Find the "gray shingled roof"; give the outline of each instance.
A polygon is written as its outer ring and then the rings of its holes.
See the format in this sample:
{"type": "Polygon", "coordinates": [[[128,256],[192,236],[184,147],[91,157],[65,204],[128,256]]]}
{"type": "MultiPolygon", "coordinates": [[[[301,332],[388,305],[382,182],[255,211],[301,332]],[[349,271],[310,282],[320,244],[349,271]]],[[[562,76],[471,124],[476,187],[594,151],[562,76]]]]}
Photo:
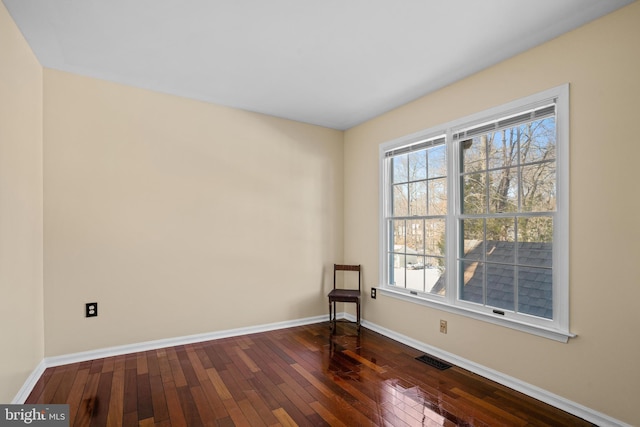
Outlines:
{"type": "MultiPolygon", "coordinates": [[[[484,246],[481,241],[467,241],[465,245],[466,254],[464,264],[464,270],[465,283],[461,295],[463,300],[483,304],[483,276],[486,270],[487,288],[486,305],[501,309],[514,310],[514,287],[516,270],[513,264],[515,242],[493,241],[487,241],[487,254],[486,263],[481,263],[484,246]]],[[[552,293],[552,244],[536,242],[519,242],[517,247],[518,265],[517,271],[518,277],[518,312],[551,319],[553,314],[552,293]]],[[[444,293],[444,281],[442,277],[431,291],[435,293],[444,293]]]]}

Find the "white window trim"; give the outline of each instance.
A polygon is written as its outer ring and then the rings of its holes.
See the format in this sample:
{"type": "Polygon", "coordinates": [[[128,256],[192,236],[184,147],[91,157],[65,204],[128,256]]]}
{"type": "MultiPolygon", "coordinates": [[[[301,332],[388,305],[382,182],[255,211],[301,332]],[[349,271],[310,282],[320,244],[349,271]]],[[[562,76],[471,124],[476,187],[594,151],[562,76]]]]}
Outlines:
{"type": "Polygon", "coordinates": [[[379,146],[379,169],[380,173],[379,198],[379,276],[384,283],[388,276],[388,264],[387,259],[388,237],[385,227],[385,219],[388,207],[387,177],[389,176],[385,156],[386,152],[440,135],[446,135],[448,171],[448,204],[449,212],[459,212],[458,200],[458,174],[457,143],[453,141],[453,131],[459,127],[480,123],[519,112],[526,108],[556,99],[557,164],[557,211],[555,215],[553,265],[554,284],[559,283],[553,287],[553,303],[554,321],[533,317],[531,322],[488,313],[484,310],[475,309],[472,304],[466,304],[456,300],[456,285],[458,278],[456,263],[456,244],[451,244],[458,236],[456,215],[450,213],[447,218],[447,291],[444,297],[413,292],[409,290],[381,284],[380,288],[381,294],[429,307],[518,330],[562,342],[577,336],[569,330],[569,129],[569,85],[565,84],[527,97],[384,143],[379,146]]]}

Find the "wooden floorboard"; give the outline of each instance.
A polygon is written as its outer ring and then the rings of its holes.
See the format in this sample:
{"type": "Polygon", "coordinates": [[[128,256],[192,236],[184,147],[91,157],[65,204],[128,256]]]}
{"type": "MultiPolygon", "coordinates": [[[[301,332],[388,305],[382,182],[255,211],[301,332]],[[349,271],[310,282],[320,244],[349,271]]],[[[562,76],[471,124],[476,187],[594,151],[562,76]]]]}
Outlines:
{"type": "Polygon", "coordinates": [[[46,369],[25,402],[48,404],[66,403],[70,405],[70,426],[152,426],[156,427],[239,426],[570,426],[591,426],[588,422],[458,367],[439,370],[414,359],[422,353],[362,327],[359,335],[352,324],[338,324],[337,334],[331,334],[327,323],[323,323],[100,359],[46,369]]]}

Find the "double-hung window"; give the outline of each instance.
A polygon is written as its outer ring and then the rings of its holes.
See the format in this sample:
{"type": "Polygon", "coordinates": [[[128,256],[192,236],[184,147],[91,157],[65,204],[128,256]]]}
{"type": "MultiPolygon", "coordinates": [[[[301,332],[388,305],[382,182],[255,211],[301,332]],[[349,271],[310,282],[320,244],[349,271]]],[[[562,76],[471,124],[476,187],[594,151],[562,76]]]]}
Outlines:
{"type": "Polygon", "coordinates": [[[388,264],[389,284],[418,293],[433,293],[437,294],[443,290],[441,285],[446,277],[445,254],[446,221],[447,213],[447,177],[446,146],[444,136],[440,136],[384,153],[389,165],[389,184],[390,210],[386,222],[386,228],[389,235],[389,245],[385,260],[388,264]]]}
{"type": "Polygon", "coordinates": [[[380,260],[383,292],[416,302],[563,341],[571,337],[568,320],[568,86],[564,85],[524,99],[381,145],[381,237],[380,260]]]}

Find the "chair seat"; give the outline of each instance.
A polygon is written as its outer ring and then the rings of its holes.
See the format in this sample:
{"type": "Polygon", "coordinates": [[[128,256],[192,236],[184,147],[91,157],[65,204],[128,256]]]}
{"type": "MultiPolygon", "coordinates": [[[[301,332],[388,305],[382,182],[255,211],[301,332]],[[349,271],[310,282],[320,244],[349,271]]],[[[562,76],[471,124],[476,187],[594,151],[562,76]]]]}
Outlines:
{"type": "Polygon", "coordinates": [[[328,295],[330,301],[345,302],[357,302],[360,298],[360,290],[340,289],[333,289],[328,295]]]}

